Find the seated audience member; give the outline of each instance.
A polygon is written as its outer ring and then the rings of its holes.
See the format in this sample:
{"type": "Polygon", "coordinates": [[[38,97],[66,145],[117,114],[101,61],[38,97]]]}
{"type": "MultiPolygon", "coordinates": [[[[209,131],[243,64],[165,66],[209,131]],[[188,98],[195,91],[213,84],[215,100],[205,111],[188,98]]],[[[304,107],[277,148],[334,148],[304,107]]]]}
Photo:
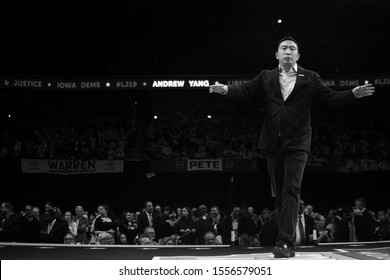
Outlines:
{"type": "Polygon", "coordinates": [[[144,229],[143,233],[149,236],[151,240],[151,244],[153,245],[157,245],[157,242],[155,240],[156,235],[154,227],[150,226],[149,226],[144,229]]]}
{"type": "Polygon", "coordinates": [[[58,243],[60,244],[64,242],[64,237],[68,230],[68,228],[67,223],[61,222],[56,219],[57,214],[55,209],[49,209],[49,210],[45,212],[45,218],[47,222],[47,227],[46,231],[43,232],[43,242],[46,243],[58,243]]]}
{"type": "Polygon", "coordinates": [[[169,236],[165,237],[164,237],[160,239],[158,245],[174,245],[174,241],[173,241],[172,237],[167,237],[169,236]]]}
{"type": "Polygon", "coordinates": [[[1,207],[1,214],[0,237],[0,242],[14,242],[18,241],[20,234],[20,223],[19,219],[14,213],[13,204],[5,201],[6,202],[2,202],[1,207]]]}
{"type": "Polygon", "coordinates": [[[119,244],[122,245],[128,245],[128,243],[127,238],[125,234],[121,233],[120,236],[119,244]]]}
{"type": "Polygon", "coordinates": [[[135,244],[138,245],[153,245],[152,242],[152,240],[149,235],[145,234],[141,234],[135,238],[135,244]]]}
{"type": "Polygon", "coordinates": [[[115,243],[115,239],[113,235],[111,233],[107,232],[102,232],[98,235],[97,240],[97,244],[104,245],[114,245],[115,243]]]}
{"type": "Polygon", "coordinates": [[[204,245],[222,245],[222,242],[216,238],[216,233],[215,235],[214,231],[211,231],[204,233],[203,238],[204,245]]]}
{"type": "Polygon", "coordinates": [[[70,233],[66,233],[66,234],[64,238],[64,244],[74,244],[76,243],[74,235],[70,233]]]}
{"type": "Polygon", "coordinates": [[[25,208],[24,213],[25,214],[20,217],[19,216],[20,226],[20,242],[31,243],[39,243],[41,242],[39,222],[36,218],[34,218],[31,205],[26,205],[25,208]]]}
{"type": "Polygon", "coordinates": [[[314,219],[314,231],[313,233],[309,235],[309,239],[310,243],[329,243],[334,241],[333,235],[325,228],[325,216],[321,215],[318,214],[314,219]]]}

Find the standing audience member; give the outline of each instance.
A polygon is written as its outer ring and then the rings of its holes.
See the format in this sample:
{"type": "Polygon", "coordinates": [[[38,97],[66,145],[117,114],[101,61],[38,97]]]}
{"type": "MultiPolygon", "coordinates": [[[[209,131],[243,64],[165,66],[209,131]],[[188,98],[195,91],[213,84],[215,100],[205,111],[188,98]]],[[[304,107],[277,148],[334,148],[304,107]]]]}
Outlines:
{"type": "Polygon", "coordinates": [[[222,242],[223,238],[224,237],[226,233],[225,232],[226,225],[225,224],[225,218],[221,215],[219,207],[216,205],[212,205],[210,208],[210,217],[212,221],[212,226],[213,226],[216,237],[219,241],[220,242],[222,242]]]}
{"type": "Polygon", "coordinates": [[[153,202],[149,200],[148,200],[144,203],[144,207],[143,211],[139,214],[137,221],[138,227],[139,232],[143,232],[146,227],[153,226],[153,202]]]}
{"type": "Polygon", "coordinates": [[[72,234],[75,238],[77,235],[77,225],[75,221],[73,220],[72,213],[70,211],[66,211],[65,214],[64,219],[66,223],[68,226],[68,232],[72,234]]]}
{"type": "Polygon", "coordinates": [[[298,216],[296,228],[296,239],[295,241],[296,245],[305,245],[309,244],[309,237],[312,233],[313,235],[314,223],[314,219],[310,216],[304,213],[305,207],[306,209],[305,204],[303,200],[300,200],[300,202],[298,216]]]}
{"type": "Polygon", "coordinates": [[[134,244],[134,239],[138,232],[138,227],[134,213],[133,213],[129,211],[124,211],[121,217],[121,221],[119,225],[119,230],[121,233],[126,235],[127,240],[128,244],[134,244]]]}
{"type": "Polygon", "coordinates": [[[47,227],[46,231],[43,232],[43,242],[46,243],[56,243],[60,244],[64,242],[64,239],[65,235],[68,231],[68,224],[57,220],[56,218],[57,214],[55,209],[50,209],[45,212],[45,218],[47,222],[47,227]]]}
{"type": "Polygon", "coordinates": [[[259,233],[259,237],[260,245],[263,246],[273,246],[276,242],[278,235],[277,215],[275,210],[270,213],[270,218],[262,225],[259,233]]]}
{"type": "Polygon", "coordinates": [[[193,220],[191,214],[191,209],[188,207],[183,207],[181,211],[181,217],[177,223],[176,222],[174,232],[179,235],[178,243],[179,241],[181,245],[182,244],[188,245],[195,244],[195,235],[193,231],[194,225],[193,220]]]}
{"type": "Polygon", "coordinates": [[[375,240],[379,241],[384,240],[389,240],[390,238],[390,228],[389,219],[386,215],[384,210],[380,210],[377,214],[377,225],[374,232],[374,236],[375,240]]]}
{"type": "Polygon", "coordinates": [[[165,237],[169,237],[170,236],[174,233],[173,228],[170,224],[166,221],[162,212],[156,212],[154,216],[154,221],[153,221],[155,233],[155,241],[159,242],[159,240],[165,237]]]}
{"type": "Polygon", "coordinates": [[[111,235],[114,241],[118,230],[118,225],[115,221],[111,219],[111,210],[109,206],[104,204],[98,207],[99,216],[96,218],[93,226],[95,235],[96,235],[97,239],[100,242],[103,238],[104,240],[108,239],[107,234],[104,234],[99,240],[99,235],[103,233],[107,233],[111,235]]]}
{"type": "Polygon", "coordinates": [[[366,207],[366,200],[362,197],[358,197],[360,198],[355,199],[355,207],[353,213],[355,228],[356,238],[358,242],[365,241],[372,241],[374,240],[373,236],[374,228],[373,230],[374,224],[374,220],[372,216],[366,207]]]}
{"type": "Polygon", "coordinates": [[[240,208],[238,220],[238,230],[237,228],[239,246],[246,247],[251,247],[260,246],[260,243],[256,235],[258,231],[256,226],[255,223],[250,215],[246,206],[247,205],[242,205],[240,208]]]}
{"type": "Polygon", "coordinates": [[[355,226],[353,216],[353,207],[351,203],[345,203],[342,207],[341,219],[340,220],[336,222],[335,231],[335,242],[356,242],[355,226]]]}
{"type": "Polygon", "coordinates": [[[19,218],[20,224],[20,240],[21,242],[30,243],[39,243],[41,242],[40,235],[40,229],[38,220],[33,216],[32,207],[31,205],[26,205],[25,207],[24,214],[19,218]]]}
{"type": "Polygon", "coordinates": [[[77,234],[75,240],[76,243],[85,244],[89,243],[88,242],[87,229],[89,223],[88,219],[85,214],[82,206],[76,206],[75,209],[75,214],[74,221],[76,222],[77,230],[77,234]]]}
{"type": "Polygon", "coordinates": [[[207,232],[213,232],[214,230],[212,224],[209,220],[205,220],[201,212],[202,211],[196,210],[193,214],[194,227],[195,233],[195,244],[202,245],[204,245],[204,234],[207,232]]]}
{"type": "Polygon", "coordinates": [[[20,225],[19,218],[14,214],[14,210],[13,205],[12,203],[5,201],[1,203],[1,215],[0,238],[0,242],[14,242],[18,241],[20,233],[20,225]]]}

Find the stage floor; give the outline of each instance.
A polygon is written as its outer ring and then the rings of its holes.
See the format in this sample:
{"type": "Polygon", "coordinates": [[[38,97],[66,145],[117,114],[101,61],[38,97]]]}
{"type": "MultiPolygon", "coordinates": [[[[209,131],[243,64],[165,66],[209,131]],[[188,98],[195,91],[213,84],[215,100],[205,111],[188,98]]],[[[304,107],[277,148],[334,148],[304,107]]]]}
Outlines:
{"type": "MultiPolygon", "coordinates": [[[[210,246],[150,246],[90,245],[38,244],[8,243],[0,243],[0,259],[3,260],[209,260],[213,259],[217,260],[232,259],[243,260],[247,259],[274,260],[272,253],[273,247],[250,247],[210,246]]],[[[390,241],[383,241],[379,242],[355,243],[336,243],[314,246],[301,246],[296,248],[296,257],[287,260],[390,260],[390,241]]]]}

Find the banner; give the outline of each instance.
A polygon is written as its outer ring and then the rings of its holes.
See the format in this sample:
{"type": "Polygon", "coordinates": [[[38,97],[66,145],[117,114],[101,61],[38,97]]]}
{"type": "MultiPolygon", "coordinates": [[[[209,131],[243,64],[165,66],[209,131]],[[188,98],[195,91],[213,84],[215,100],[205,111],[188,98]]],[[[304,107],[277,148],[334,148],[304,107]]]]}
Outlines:
{"type": "Polygon", "coordinates": [[[352,159],[329,159],[321,157],[312,156],[308,159],[307,166],[309,170],[318,171],[331,172],[350,173],[354,173],[372,171],[390,171],[390,160],[383,160],[366,158],[352,159]]]}
{"type": "MultiPolygon", "coordinates": [[[[254,78],[256,74],[251,75],[230,76],[212,76],[208,75],[200,76],[162,76],[154,78],[152,77],[137,77],[111,78],[113,77],[99,78],[63,79],[44,77],[0,77],[0,88],[18,89],[41,90],[72,91],[102,91],[112,90],[116,91],[143,90],[161,90],[168,89],[172,90],[181,89],[205,89],[217,82],[229,85],[238,85],[254,78]]],[[[371,75],[367,76],[357,75],[359,76],[345,77],[340,76],[330,77],[325,76],[321,78],[325,85],[331,88],[346,89],[365,84],[367,82],[371,83],[376,87],[390,87],[390,75],[386,74],[380,75],[371,75]]]]}
{"type": "Polygon", "coordinates": [[[22,173],[37,173],[58,174],[62,175],[77,174],[83,174],[106,173],[123,173],[124,167],[124,160],[63,160],[41,159],[21,159],[21,165],[22,173]]]}
{"type": "Polygon", "coordinates": [[[151,160],[151,168],[153,172],[186,172],[190,173],[207,172],[257,172],[258,168],[258,160],[233,160],[211,159],[187,159],[183,160],[151,160]]]}

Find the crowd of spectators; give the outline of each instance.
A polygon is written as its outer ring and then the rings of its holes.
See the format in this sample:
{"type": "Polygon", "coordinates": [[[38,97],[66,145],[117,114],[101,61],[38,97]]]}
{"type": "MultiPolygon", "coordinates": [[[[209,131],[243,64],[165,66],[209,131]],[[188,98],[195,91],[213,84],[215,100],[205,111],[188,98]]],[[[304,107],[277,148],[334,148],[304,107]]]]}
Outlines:
{"type": "MultiPolygon", "coordinates": [[[[0,158],[11,157],[31,158],[70,159],[182,159],[190,158],[197,159],[212,159],[216,158],[229,159],[254,159],[262,156],[257,149],[258,138],[261,128],[261,119],[255,118],[231,118],[177,113],[173,115],[158,116],[148,122],[134,121],[132,117],[118,116],[89,118],[72,122],[68,121],[47,122],[28,120],[13,120],[12,125],[3,125],[1,130],[0,149],[0,158]]],[[[322,118],[313,120],[312,156],[330,159],[352,159],[367,158],[383,160],[388,160],[390,147],[389,120],[384,118],[359,120],[351,119],[330,119],[322,118]]]]}
{"type": "MultiPolygon", "coordinates": [[[[42,214],[37,206],[26,205],[22,211],[16,211],[12,203],[4,201],[1,205],[1,215],[0,242],[49,243],[79,244],[130,245],[215,245],[226,244],[245,247],[262,246],[273,246],[278,236],[277,215],[274,210],[265,208],[258,212],[255,208],[244,204],[234,205],[230,211],[221,210],[217,205],[208,206],[204,204],[191,207],[187,206],[174,208],[167,206],[155,205],[148,199],[140,209],[130,209],[117,216],[108,205],[98,205],[97,211],[87,212],[81,205],[75,206],[74,211],[66,210],[64,216],[62,210],[49,201],[46,202],[42,214]]],[[[380,209],[375,211],[367,207],[364,198],[356,198],[354,203],[346,203],[337,209],[331,209],[326,213],[319,212],[311,205],[306,205],[302,208],[307,218],[313,220],[313,228],[306,233],[307,241],[313,245],[324,242],[357,242],[390,240],[390,208],[386,210],[380,209]]]]}

